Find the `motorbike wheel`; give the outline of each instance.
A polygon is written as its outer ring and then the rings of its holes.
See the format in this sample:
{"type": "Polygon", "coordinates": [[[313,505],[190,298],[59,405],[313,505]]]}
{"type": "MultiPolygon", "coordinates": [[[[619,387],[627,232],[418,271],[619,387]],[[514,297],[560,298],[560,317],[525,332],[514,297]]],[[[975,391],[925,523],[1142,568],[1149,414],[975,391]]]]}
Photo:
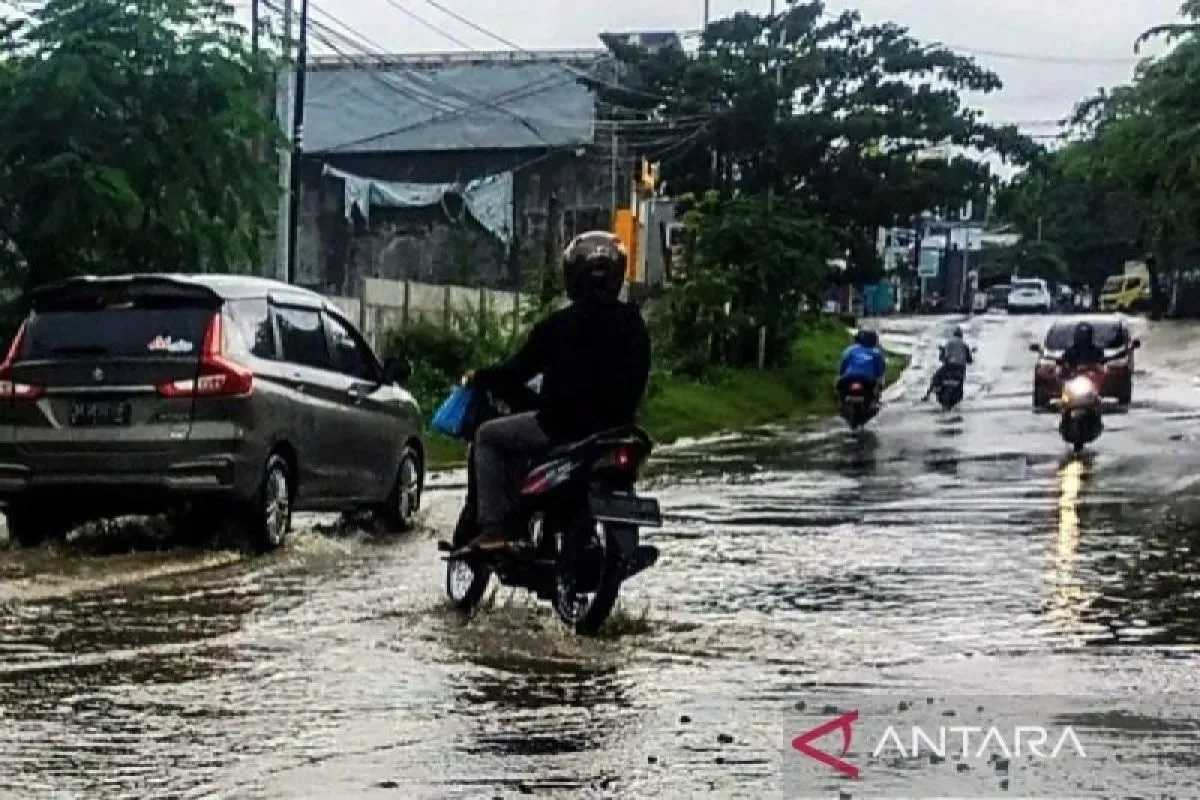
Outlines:
{"type": "Polygon", "coordinates": [[[554,608],[560,619],[577,634],[588,636],[595,635],[607,620],[616,602],[623,577],[618,549],[606,525],[597,523],[588,516],[577,524],[577,529],[567,531],[555,578],[554,608]]]}
{"type": "MultiPolygon", "coordinates": [[[[452,607],[457,611],[468,614],[473,613],[483,598],[491,579],[491,571],[479,564],[465,559],[447,560],[446,583],[447,596],[452,607]]],[[[462,511],[452,544],[457,548],[467,544],[474,531],[474,527],[469,518],[473,518],[474,510],[473,506],[467,506],[462,511]]]]}

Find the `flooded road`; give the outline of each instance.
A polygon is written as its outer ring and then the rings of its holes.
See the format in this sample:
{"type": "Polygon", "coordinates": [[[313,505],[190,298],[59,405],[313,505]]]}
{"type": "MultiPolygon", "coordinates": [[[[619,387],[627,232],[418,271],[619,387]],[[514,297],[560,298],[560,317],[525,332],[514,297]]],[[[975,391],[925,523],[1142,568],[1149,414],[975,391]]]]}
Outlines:
{"type": "MultiPolygon", "coordinates": [[[[77,544],[27,553],[0,550],[0,797],[725,797],[802,796],[783,780],[797,701],[869,692],[892,696],[1093,695],[1111,712],[1154,693],[1196,699],[1200,681],[1200,389],[1200,356],[1184,346],[1197,331],[1168,325],[1145,330],[1132,412],[1107,418],[1108,431],[1082,459],[1069,458],[1052,416],[1030,413],[1031,343],[1047,327],[1046,319],[990,316],[968,322],[968,337],[979,350],[963,407],[951,414],[917,403],[934,362],[939,325],[892,322],[884,340],[913,349],[913,366],[867,434],[851,435],[833,420],[662,449],[645,488],[661,499],[668,525],[650,538],[663,551],[659,566],[627,585],[620,614],[605,638],[584,641],[564,634],[548,609],[504,590],[468,625],[445,609],[435,530],[447,531],[461,495],[458,475],[437,476],[423,531],[403,539],[327,534],[310,518],[285,552],[265,559],[224,552],[118,550],[77,544]]],[[[1063,778],[1055,792],[1198,796],[1197,767],[1183,754],[1171,776],[1110,768],[1085,787],[1078,776],[1063,778]]],[[[1191,724],[1200,715],[1180,701],[1156,718],[1191,724]]],[[[831,778],[814,795],[837,797],[839,783],[831,778]]],[[[878,785],[850,789],[856,797],[888,790],[878,785]]],[[[1005,791],[989,773],[980,791],[1005,791]]]]}

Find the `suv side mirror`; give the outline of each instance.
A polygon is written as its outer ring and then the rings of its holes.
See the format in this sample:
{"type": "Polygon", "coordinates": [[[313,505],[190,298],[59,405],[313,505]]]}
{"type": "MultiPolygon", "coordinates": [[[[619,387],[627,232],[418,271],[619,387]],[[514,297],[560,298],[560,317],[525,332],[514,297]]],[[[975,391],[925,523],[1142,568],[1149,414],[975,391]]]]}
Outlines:
{"type": "Polygon", "coordinates": [[[402,385],[408,382],[412,374],[412,368],[407,359],[401,358],[388,358],[384,365],[383,374],[383,379],[385,383],[394,383],[402,385]]]}
{"type": "Polygon", "coordinates": [[[1032,343],[1029,347],[1030,351],[1039,355],[1042,355],[1044,351],[1041,345],[1036,343],[1032,343]]]}
{"type": "Polygon", "coordinates": [[[1136,350],[1141,349],[1142,343],[1140,339],[1134,339],[1131,345],[1132,349],[1136,350]]]}

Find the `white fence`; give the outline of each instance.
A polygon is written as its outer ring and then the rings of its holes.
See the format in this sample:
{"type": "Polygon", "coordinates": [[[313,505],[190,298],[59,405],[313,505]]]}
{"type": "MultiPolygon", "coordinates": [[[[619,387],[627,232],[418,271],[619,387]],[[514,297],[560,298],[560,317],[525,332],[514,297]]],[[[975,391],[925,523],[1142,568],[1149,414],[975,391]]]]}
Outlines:
{"type": "Polygon", "coordinates": [[[330,301],[337,305],[348,318],[356,320],[364,337],[378,349],[387,330],[423,321],[449,327],[460,320],[476,318],[482,312],[498,315],[511,327],[517,324],[520,312],[520,298],[517,293],[497,290],[369,278],[362,282],[361,297],[329,297],[330,301]]]}

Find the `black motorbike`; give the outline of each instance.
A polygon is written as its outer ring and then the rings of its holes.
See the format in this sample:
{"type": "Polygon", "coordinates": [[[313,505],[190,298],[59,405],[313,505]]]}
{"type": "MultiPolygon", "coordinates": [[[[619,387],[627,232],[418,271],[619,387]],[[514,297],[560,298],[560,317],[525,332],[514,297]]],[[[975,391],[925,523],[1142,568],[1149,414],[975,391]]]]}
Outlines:
{"type": "Polygon", "coordinates": [[[451,542],[443,542],[438,546],[447,553],[446,589],[452,606],[471,614],[483,598],[493,574],[502,585],[523,588],[552,603],[557,615],[578,634],[589,635],[598,632],[616,603],[622,583],[657,563],[658,549],[640,544],[640,529],[661,527],[661,513],[657,499],[636,495],[635,487],[640,470],[652,451],[652,442],[643,430],[631,426],[602,432],[583,440],[558,447],[526,470],[520,493],[520,507],[507,524],[510,544],[506,550],[486,552],[463,550],[478,535],[473,454],[468,457],[468,494],[451,542]]]}
{"type": "Polygon", "coordinates": [[[839,388],[839,411],[841,416],[854,432],[863,428],[878,414],[879,404],[873,385],[866,381],[856,380],[847,380],[839,388]]]}
{"type": "Polygon", "coordinates": [[[1103,364],[1077,367],[1072,369],[1060,364],[1060,377],[1063,387],[1061,399],[1051,401],[1051,406],[1061,411],[1059,431],[1064,441],[1072,446],[1076,454],[1082,453],[1085,447],[1098,439],[1104,431],[1101,390],[1107,369],[1103,364]]]}
{"type": "Polygon", "coordinates": [[[964,393],[964,386],[965,376],[961,370],[948,369],[938,385],[936,394],[939,404],[944,411],[950,411],[963,401],[964,393]]]}

